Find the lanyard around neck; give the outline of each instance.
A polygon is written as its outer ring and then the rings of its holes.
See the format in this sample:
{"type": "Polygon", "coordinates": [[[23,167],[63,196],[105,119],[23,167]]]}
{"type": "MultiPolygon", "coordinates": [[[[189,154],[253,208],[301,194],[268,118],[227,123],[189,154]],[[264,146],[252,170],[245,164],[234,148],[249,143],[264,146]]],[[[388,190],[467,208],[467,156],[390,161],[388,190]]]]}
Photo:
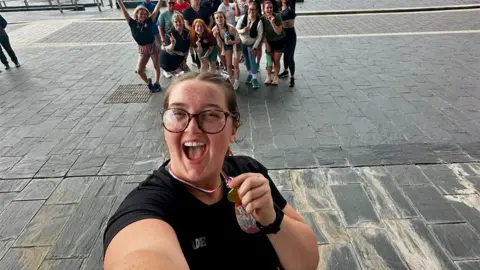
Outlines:
{"type": "Polygon", "coordinates": [[[222,180],[219,186],[214,189],[206,189],[196,186],[189,182],[175,175],[171,168],[171,164],[169,163],[165,168],[165,169],[173,178],[186,185],[199,191],[207,194],[211,194],[218,190],[223,184],[224,181],[228,182],[232,179],[226,175],[222,170],[221,175],[222,180]]]}

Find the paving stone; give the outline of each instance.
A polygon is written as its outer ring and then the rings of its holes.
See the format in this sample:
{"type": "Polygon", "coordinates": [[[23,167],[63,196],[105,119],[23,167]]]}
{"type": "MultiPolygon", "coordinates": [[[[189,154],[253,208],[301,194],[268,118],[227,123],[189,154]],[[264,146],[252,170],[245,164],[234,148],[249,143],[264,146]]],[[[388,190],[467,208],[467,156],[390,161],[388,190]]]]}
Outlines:
{"type": "Polygon", "coordinates": [[[385,169],[391,174],[394,179],[400,186],[407,185],[419,185],[430,184],[429,179],[425,176],[420,168],[416,166],[410,165],[398,165],[394,166],[386,166],[385,169]]]}
{"type": "Polygon", "coordinates": [[[39,269],[40,270],[61,270],[65,269],[80,270],[83,260],[81,259],[62,259],[58,260],[44,260],[39,269]]]}
{"type": "Polygon", "coordinates": [[[409,266],[414,269],[457,269],[450,259],[448,257],[422,221],[413,219],[411,220],[392,220],[386,221],[386,228],[393,242],[396,246],[399,252],[409,266]]]}
{"type": "Polygon", "coordinates": [[[71,134],[70,134],[58,143],[50,153],[53,154],[70,154],[83,139],[85,137],[85,133],[73,133],[71,134]]]}
{"type": "Polygon", "coordinates": [[[467,221],[473,228],[476,232],[480,234],[480,215],[478,214],[480,211],[480,196],[476,194],[471,195],[446,195],[445,198],[452,203],[454,207],[467,221]]]}
{"type": "Polygon", "coordinates": [[[18,179],[14,180],[0,180],[0,192],[15,192],[22,191],[27,185],[30,181],[32,179],[18,179]]]}
{"type": "Polygon", "coordinates": [[[284,149],[286,162],[288,167],[291,168],[301,168],[315,167],[319,166],[313,154],[312,149],[308,148],[297,148],[293,149],[284,149]]]}
{"type": "Polygon", "coordinates": [[[23,138],[11,148],[10,149],[9,151],[4,154],[4,156],[11,157],[21,157],[25,155],[32,149],[32,145],[36,142],[36,138],[23,138]]]}
{"type": "Polygon", "coordinates": [[[33,179],[18,195],[15,200],[21,201],[24,200],[41,200],[48,199],[51,194],[62,180],[61,178],[52,178],[50,179],[33,179]]]}
{"type": "Polygon", "coordinates": [[[456,263],[461,270],[472,270],[479,269],[480,267],[480,260],[473,260],[471,261],[462,261],[456,262],[456,263]]]}
{"type": "Polygon", "coordinates": [[[120,144],[100,144],[95,150],[93,153],[94,156],[107,156],[115,154],[115,153],[118,149],[120,146],[120,144]]]}
{"type": "Polygon", "coordinates": [[[84,198],[92,197],[107,196],[113,196],[117,195],[122,187],[123,183],[126,181],[127,177],[125,176],[106,176],[102,177],[95,177],[95,178],[84,193],[84,198]]]}
{"type": "Polygon", "coordinates": [[[363,188],[360,184],[350,184],[341,186],[335,185],[330,186],[336,201],[344,217],[347,227],[375,226],[380,222],[377,215],[363,188]]]}
{"type": "Polygon", "coordinates": [[[76,146],[76,149],[96,149],[100,144],[102,140],[102,138],[83,138],[81,142],[76,146]]]}
{"type": "Polygon", "coordinates": [[[374,207],[381,218],[384,219],[410,218],[418,216],[415,210],[401,190],[395,183],[391,176],[383,169],[378,167],[373,167],[369,168],[359,168],[359,175],[363,178],[365,183],[367,183],[367,193],[370,199],[372,200],[374,207]]]}
{"type": "Polygon", "coordinates": [[[142,182],[147,179],[148,176],[149,178],[149,175],[129,175],[126,180],[125,183],[138,183],[142,182]]]}
{"type": "Polygon", "coordinates": [[[363,179],[359,176],[355,169],[351,168],[328,168],[330,169],[325,169],[325,176],[326,180],[329,185],[340,185],[344,184],[361,183],[363,179]]]}
{"type": "Polygon", "coordinates": [[[91,253],[89,257],[83,261],[82,270],[102,270],[103,268],[103,235],[100,235],[97,239],[95,243],[91,253]]]}
{"type": "Polygon", "coordinates": [[[109,156],[106,160],[101,169],[98,173],[98,175],[109,175],[128,174],[133,163],[136,157],[135,155],[116,155],[114,156],[109,156]]]}
{"type": "Polygon", "coordinates": [[[13,245],[14,241],[15,240],[0,240],[0,261],[1,261],[3,257],[7,252],[12,245],[13,245]]]}
{"type": "Polygon", "coordinates": [[[289,170],[269,170],[268,173],[270,177],[275,184],[279,190],[293,190],[291,181],[291,174],[289,170]]]}
{"type": "Polygon", "coordinates": [[[49,154],[55,147],[58,143],[58,141],[44,141],[36,143],[26,155],[34,157],[35,156],[45,156],[49,154]]]}
{"type": "Polygon", "coordinates": [[[94,197],[86,198],[79,204],[75,213],[66,225],[52,248],[48,257],[49,259],[62,258],[84,258],[88,257],[94,244],[94,243],[101,231],[102,224],[105,222],[113,204],[115,197],[112,196],[108,197],[94,197]]]}
{"type": "Polygon", "coordinates": [[[38,269],[46,255],[48,253],[49,247],[30,247],[28,248],[10,248],[3,258],[0,262],[0,269],[38,269]]]}
{"type": "Polygon", "coordinates": [[[15,243],[14,247],[43,246],[48,246],[53,245],[63,228],[75,211],[77,206],[76,204],[70,204],[66,205],[45,205],[41,208],[33,219],[26,227],[15,243]]]}
{"type": "Polygon", "coordinates": [[[460,222],[464,220],[447,200],[439,193],[437,189],[432,186],[426,185],[428,186],[402,186],[402,188],[413,204],[419,212],[428,223],[460,222]]]}
{"type": "Polygon", "coordinates": [[[281,149],[296,148],[297,146],[296,142],[295,137],[294,135],[277,135],[273,137],[275,147],[281,149]]]}
{"type": "Polygon", "coordinates": [[[29,178],[33,177],[44,164],[48,159],[48,157],[46,156],[39,156],[37,157],[25,157],[21,160],[12,168],[8,171],[4,177],[5,178],[29,178]]]}
{"type": "Polygon", "coordinates": [[[156,156],[152,155],[150,156],[137,156],[128,173],[130,174],[147,173],[151,173],[156,169],[158,169],[165,160],[165,156],[156,156]]]}
{"type": "Polygon", "coordinates": [[[380,164],[380,160],[377,157],[373,152],[373,151],[370,147],[366,146],[342,146],[343,151],[346,152],[347,156],[348,163],[352,166],[371,166],[380,164]]]}
{"type": "Polygon", "coordinates": [[[0,193],[0,213],[14,200],[17,195],[17,193],[13,192],[9,193],[0,193]]]}
{"type": "Polygon", "coordinates": [[[453,170],[446,165],[439,164],[437,165],[430,165],[420,166],[423,172],[431,181],[436,187],[438,187],[443,194],[468,194],[475,193],[475,189],[472,187],[466,187],[466,184],[462,184],[462,179],[455,174],[453,170]]]}
{"type": "Polygon", "coordinates": [[[408,269],[393,247],[391,242],[388,238],[385,230],[376,228],[360,228],[356,229],[348,229],[348,234],[352,240],[353,244],[358,255],[360,263],[364,269],[408,269]]]}
{"type": "Polygon", "coordinates": [[[431,225],[432,230],[436,236],[439,241],[451,256],[455,260],[474,259],[478,259],[480,255],[480,237],[472,230],[468,224],[462,223],[464,224],[445,224],[431,225]]]}
{"type": "Polygon", "coordinates": [[[332,193],[327,186],[325,181],[319,170],[310,170],[291,171],[290,174],[292,187],[294,192],[297,210],[305,213],[314,212],[320,210],[330,210],[335,208],[335,205],[332,193]]]}
{"type": "Polygon", "coordinates": [[[318,269],[330,269],[334,270],[353,269],[351,270],[361,269],[355,257],[352,247],[348,244],[331,244],[327,245],[323,245],[319,246],[319,253],[320,259],[318,269]]]}
{"type": "Polygon", "coordinates": [[[349,165],[347,158],[347,152],[343,151],[341,147],[330,147],[322,146],[313,149],[313,152],[316,159],[320,166],[345,166],[349,165]]]}
{"type": "Polygon", "coordinates": [[[69,177],[64,179],[57,187],[51,195],[46,202],[46,204],[64,204],[79,203],[81,199],[91,183],[94,181],[95,177],[69,177]]]}
{"type": "Polygon", "coordinates": [[[255,159],[256,159],[260,162],[266,167],[270,169],[281,169],[286,168],[286,163],[284,151],[279,149],[274,149],[276,150],[259,150],[254,152],[255,159]]]}
{"type": "Polygon", "coordinates": [[[96,175],[100,170],[104,163],[107,158],[106,156],[81,155],[70,169],[67,175],[70,176],[87,176],[96,175]]]}
{"type": "Polygon", "coordinates": [[[121,143],[125,137],[128,133],[130,129],[130,127],[112,127],[108,133],[107,133],[102,142],[103,143],[108,144],[121,143]]]}
{"type": "Polygon", "coordinates": [[[42,205],[44,201],[14,201],[8,205],[4,211],[0,215],[0,240],[12,239],[16,239],[20,234],[28,223],[38,211],[42,205]]]}
{"type": "Polygon", "coordinates": [[[49,160],[45,164],[35,176],[36,177],[61,177],[65,176],[74,163],[78,159],[79,155],[54,155],[56,156],[51,156],[49,160]]]}
{"type": "Polygon", "coordinates": [[[138,155],[144,156],[149,155],[153,155],[158,156],[163,153],[166,149],[164,145],[164,141],[162,140],[144,140],[139,152],[138,155]]]}

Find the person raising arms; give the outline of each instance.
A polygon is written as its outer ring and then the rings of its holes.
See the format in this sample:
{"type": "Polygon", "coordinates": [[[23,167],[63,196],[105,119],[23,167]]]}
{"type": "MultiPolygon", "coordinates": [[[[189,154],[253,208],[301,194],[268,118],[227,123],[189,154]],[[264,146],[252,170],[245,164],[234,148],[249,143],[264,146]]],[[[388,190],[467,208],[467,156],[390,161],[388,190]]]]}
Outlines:
{"type": "Polygon", "coordinates": [[[275,186],[266,168],[259,161],[247,156],[225,156],[234,140],[240,125],[240,117],[235,93],[230,82],[226,81],[218,74],[192,72],[183,75],[173,82],[165,92],[162,115],[165,141],[170,157],[144,181],[137,186],[124,200],[108,222],[104,235],[104,270],[131,269],[194,269],[254,269],[316,269],[319,261],[319,255],[316,236],[300,215],[289,205],[275,186]]]}
{"type": "Polygon", "coordinates": [[[196,19],[193,23],[192,28],[189,33],[189,37],[191,45],[196,51],[200,57],[201,63],[201,72],[216,72],[216,61],[218,53],[217,41],[213,34],[211,30],[205,23],[202,19],[196,19]]]}
{"type": "Polygon", "coordinates": [[[133,14],[135,18],[131,18],[122,0],[118,0],[119,5],[126,20],[131,30],[132,35],[135,41],[137,42],[139,55],[137,66],[137,73],[148,86],[151,92],[156,92],[161,91],[161,87],[159,83],[160,78],[159,53],[159,49],[152,33],[152,27],[154,27],[156,19],[159,13],[162,1],[160,0],[157,4],[152,14],[145,7],[141,6],[136,7],[133,14]],[[146,65],[151,57],[155,72],[155,82],[152,86],[152,80],[145,75],[146,65]]]}

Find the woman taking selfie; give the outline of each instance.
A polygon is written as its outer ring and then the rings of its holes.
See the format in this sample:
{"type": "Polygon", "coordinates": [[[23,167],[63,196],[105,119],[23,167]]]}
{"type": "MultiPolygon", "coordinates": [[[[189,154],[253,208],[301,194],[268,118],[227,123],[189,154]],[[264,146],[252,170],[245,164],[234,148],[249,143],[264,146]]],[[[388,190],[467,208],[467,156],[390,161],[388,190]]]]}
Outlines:
{"type": "Polygon", "coordinates": [[[215,12],[214,17],[216,25],[212,30],[214,35],[217,40],[218,47],[220,51],[222,62],[225,63],[227,71],[229,78],[233,84],[234,90],[238,90],[239,86],[239,60],[241,53],[241,43],[236,29],[233,25],[227,24],[226,17],[222,12],[215,12]],[[232,64],[234,68],[234,72],[232,69],[232,64]]]}
{"type": "Polygon", "coordinates": [[[152,33],[152,27],[156,27],[155,22],[161,6],[161,1],[158,2],[152,14],[148,10],[148,9],[142,6],[138,6],[134,11],[134,19],[131,18],[122,0],[118,0],[119,5],[126,20],[130,27],[132,35],[138,46],[139,57],[136,71],[141,78],[148,86],[151,92],[157,92],[161,90],[161,87],[159,83],[160,78],[159,49],[155,41],[155,37],[152,33]],[[155,72],[155,82],[153,85],[151,79],[146,76],[145,72],[146,66],[150,58],[152,60],[155,72]]]}
{"type": "Polygon", "coordinates": [[[316,236],[300,216],[284,199],[270,178],[267,169],[255,159],[245,156],[225,156],[234,141],[240,122],[236,97],[231,84],[218,75],[210,73],[191,73],[184,75],[171,84],[165,94],[163,108],[164,136],[170,158],[128,195],[108,222],[104,236],[104,266],[106,270],[121,269],[263,269],[316,269],[319,259],[316,236]]]}
{"type": "Polygon", "coordinates": [[[202,19],[196,19],[193,23],[192,27],[189,33],[190,42],[192,46],[200,57],[201,67],[201,72],[216,72],[216,62],[218,51],[216,38],[213,35],[211,30],[205,23],[202,19]]]}

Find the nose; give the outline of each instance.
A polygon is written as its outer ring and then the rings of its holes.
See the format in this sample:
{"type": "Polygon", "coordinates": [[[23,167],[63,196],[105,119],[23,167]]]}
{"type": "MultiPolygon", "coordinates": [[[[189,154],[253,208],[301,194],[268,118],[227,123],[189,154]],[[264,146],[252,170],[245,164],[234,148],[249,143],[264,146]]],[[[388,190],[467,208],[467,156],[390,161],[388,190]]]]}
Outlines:
{"type": "Polygon", "coordinates": [[[189,124],[188,125],[184,132],[190,132],[194,134],[197,133],[202,133],[202,131],[199,127],[197,120],[198,115],[197,117],[192,117],[189,124]]]}

